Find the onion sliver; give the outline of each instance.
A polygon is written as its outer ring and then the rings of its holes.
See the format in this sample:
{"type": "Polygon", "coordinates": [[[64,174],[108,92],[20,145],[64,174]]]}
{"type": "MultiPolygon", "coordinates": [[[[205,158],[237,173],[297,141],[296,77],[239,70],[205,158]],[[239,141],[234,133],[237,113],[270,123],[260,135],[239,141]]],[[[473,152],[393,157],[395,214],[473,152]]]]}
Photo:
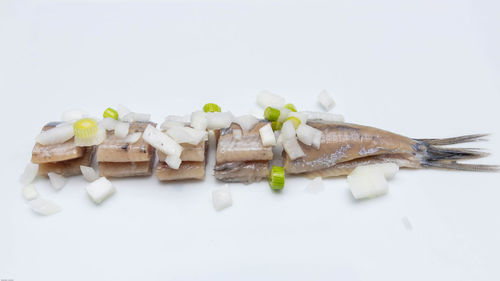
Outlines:
{"type": "Polygon", "coordinates": [[[180,157],[183,149],[181,146],[170,137],[151,125],[148,125],[145,130],[143,134],[143,138],[146,142],[165,154],[180,157]]]}
{"type": "Polygon", "coordinates": [[[81,170],[83,176],[87,181],[92,182],[98,179],[99,177],[99,175],[97,171],[96,171],[91,167],[84,166],[80,166],[80,170],[81,170]]]}
{"type": "Polygon", "coordinates": [[[259,129],[259,132],[263,146],[272,146],[276,145],[276,139],[274,133],[272,129],[271,124],[267,123],[269,124],[267,124],[259,129]]]}
{"type": "Polygon", "coordinates": [[[97,204],[99,204],[109,197],[116,191],[115,188],[112,184],[107,178],[103,177],[102,177],[98,179],[89,184],[86,188],[86,190],[90,198],[97,204]]]}
{"type": "Polygon", "coordinates": [[[47,216],[52,215],[59,212],[61,210],[59,206],[53,202],[49,200],[41,198],[37,198],[37,199],[32,200],[28,203],[31,209],[35,212],[39,214],[47,216]]]}
{"type": "Polygon", "coordinates": [[[73,126],[70,124],[66,125],[64,125],[52,128],[48,130],[44,131],[41,132],[36,138],[36,142],[45,145],[60,144],[65,142],[72,138],[74,135],[73,126]]]}
{"type": "Polygon", "coordinates": [[[34,185],[32,184],[27,184],[29,185],[24,186],[22,190],[23,195],[26,200],[32,200],[38,197],[38,193],[34,185]]]}
{"type": "Polygon", "coordinates": [[[283,149],[284,149],[291,160],[294,160],[305,156],[305,154],[301,148],[296,138],[291,138],[289,139],[283,139],[282,141],[283,149]]]}
{"type": "Polygon", "coordinates": [[[186,143],[190,144],[195,145],[199,144],[202,140],[204,140],[207,134],[208,133],[204,130],[198,130],[188,127],[174,127],[167,130],[167,134],[176,142],[179,143],[186,143]]]}
{"type": "Polygon", "coordinates": [[[190,124],[192,128],[203,131],[207,129],[208,121],[205,112],[201,111],[196,111],[191,114],[191,122],[190,124]]]}
{"type": "Polygon", "coordinates": [[[106,130],[114,130],[116,125],[118,122],[118,121],[112,118],[106,117],[108,118],[103,118],[99,123],[102,128],[106,130]]]}
{"type": "Polygon", "coordinates": [[[66,178],[58,174],[53,172],[49,172],[48,175],[49,178],[52,186],[55,190],[59,190],[63,188],[66,183],[66,178]]]}
{"type": "Polygon", "coordinates": [[[134,132],[136,133],[129,134],[124,140],[126,143],[133,144],[137,142],[141,137],[142,133],[140,132],[134,132]]]}
{"type": "Polygon", "coordinates": [[[33,181],[37,175],[39,167],[39,166],[40,165],[29,162],[26,166],[23,173],[21,174],[20,179],[20,183],[24,186],[29,184],[33,182],[33,181]]]}
{"type": "Polygon", "coordinates": [[[169,167],[173,169],[178,170],[182,162],[181,158],[179,156],[173,155],[167,155],[166,159],[165,157],[165,162],[169,167]]]}
{"type": "Polygon", "coordinates": [[[234,119],[234,123],[238,124],[242,129],[243,131],[247,131],[255,127],[255,126],[259,121],[257,118],[251,115],[244,115],[242,116],[237,117],[234,119]]]}
{"type": "Polygon", "coordinates": [[[300,124],[296,131],[297,136],[298,140],[305,144],[309,146],[314,145],[315,149],[319,149],[320,144],[322,135],[321,131],[305,124],[300,124]]]}

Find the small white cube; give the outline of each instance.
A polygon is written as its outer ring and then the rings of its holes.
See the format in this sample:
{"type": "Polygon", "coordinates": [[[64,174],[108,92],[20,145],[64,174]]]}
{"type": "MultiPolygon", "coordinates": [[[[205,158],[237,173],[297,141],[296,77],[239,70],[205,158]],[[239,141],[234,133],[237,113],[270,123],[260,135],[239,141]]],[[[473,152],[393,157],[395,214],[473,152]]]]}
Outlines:
{"type": "Polygon", "coordinates": [[[351,192],[355,199],[360,199],[371,198],[383,195],[388,192],[388,184],[385,178],[384,174],[378,171],[367,171],[349,175],[347,179],[351,192]]]}
{"type": "Polygon", "coordinates": [[[99,204],[109,197],[115,192],[115,188],[112,184],[107,178],[103,177],[101,177],[88,185],[86,188],[88,194],[93,201],[97,204],[99,204]]]}
{"type": "Polygon", "coordinates": [[[260,136],[262,141],[262,144],[265,146],[272,146],[276,145],[276,139],[274,133],[272,129],[271,124],[267,123],[269,124],[267,124],[259,129],[260,136]]]}
{"type": "Polygon", "coordinates": [[[320,104],[324,107],[324,109],[328,111],[332,109],[336,105],[334,101],[331,97],[326,90],[322,90],[318,96],[318,100],[320,104]]]}
{"type": "Polygon", "coordinates": [[[66,183],[66,178],[58,174],[53,172],[49,172],[48,175],[49,178],[52,186],[55,190],[59,190],[63,188],[66,183]]]}
{"type": "Polygon", "coordinates": [[[38,193],[34,185],[33,184],[29,184],[25,186],[24,186],[22,190],[23,195],[26,200],[32,200],[38,197],[39,194],[38,193]]]}

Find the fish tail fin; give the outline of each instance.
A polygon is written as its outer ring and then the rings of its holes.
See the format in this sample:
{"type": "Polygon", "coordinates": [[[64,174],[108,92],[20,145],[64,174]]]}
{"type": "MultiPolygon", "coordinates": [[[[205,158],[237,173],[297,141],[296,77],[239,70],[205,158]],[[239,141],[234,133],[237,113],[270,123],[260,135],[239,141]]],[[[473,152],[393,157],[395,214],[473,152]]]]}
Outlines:
{"type": "Polygon", "coordinates": [[[485,172],[495,172],[500,171],[500,166],[496,165],[468,164],[458,163],[457,160],[465,160],[483,158],[491,154],[479,148],[454,148],[440,147],[447,145],[479,141],[483,139],[487,134],[477,134],[475,135],[471,135],[442,139],[416,139],[417,142],[415,146],[416,151],[422,166],[425,167],[445,169],[466,171],[485,172]]]}

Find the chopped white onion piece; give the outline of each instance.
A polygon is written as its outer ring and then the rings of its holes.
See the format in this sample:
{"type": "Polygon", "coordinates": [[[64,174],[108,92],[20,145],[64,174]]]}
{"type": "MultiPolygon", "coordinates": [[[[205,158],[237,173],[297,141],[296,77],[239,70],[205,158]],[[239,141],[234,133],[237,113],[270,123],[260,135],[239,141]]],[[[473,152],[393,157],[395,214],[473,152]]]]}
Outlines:
{"type": "Polygon", "coordinates": [[[181,158],[179,156],[173,155],[167,155],[166,159],[165,157],[165,162],[169,167],[173,169],[178,170],[182,162],[181,158]]]}
{"type": "Polygon", "coordinates": [[[179,116],[177,115],[170,115],[165,118],[165,121],[173,121],[183,123],[186,125],[189,125],[191,117],[190,115],[179,116]]]}
{"type": "Polygon", "coordinates": [[[395,174],[399,171],[399,167],[397,164],[393,163],[381,163],[379,164],[374,164],[356,167],[356,169],[351,172],[351,175],[355,175],[358,173],[371,172],[375,172],[383,174],[386,179],[389,180],[394,178],[395,174]]]}
{"type": "Polygon", "coordinates": [[[99,177],[99,175],[97,171],[96,171],[91,167],[84,166],[80,166],[80,170],[81,170],[83,176],[87,181],[92,182],[98,179],[99,177]]]}
{"type": "Polygon", "coordinates": [[[89,184],[86,188],[86,190],[89,196],[96,204],[100,204],[102,202],[110,196],[115,192],[115,188],[112,184],[107,178],[103,177],[100,178],[90,183],[89,184]]]}
{"type": "Polygon", "coordinates": [[[231,193],[229,188],[226,183],[226,185],[222,188],[216,188],[216,189],[212,191],[212,199],[215,210],[219,211],[231,206],[232,206],[232,198],[231,193]]]}
{"type": "Polygon", "coordinates": [[[255,127],[255,126],[259,121],[257,118],[251,115],[245,115],[237,117],[236,117],[233,122],[237,124],[241,127],[243,131],[247,131],[255,127]]]}
{"type": "Polygon", "coordinates": [[[85,147],[97,145],[101,144],[105,139],[107,135],[106,130],[103,128],[99,126],[98,129],[97,134],[92,137],[86,138],[75,138],[74,143],[77,146],[85,147]]]}
{"type": "Polygon", "coordinates": [[[103,129],[108,130],[114,130],[116,125],[118,122],[118,121],[112,118],[106,117],[107,118],[103,118],[103,120],[101,120],[99,124],[103,129]]]}
{"type": "Polygon", "coordinates": [[[280,114],[278,120],[278,122],[284,122],[289,116],[291,112],[292,114],[292,111],[290,109],[286,108],[282,107],[284,108],[279,108],[280,114]]]}
{"type": "Polygon", "coordinates": [[[242,136],[242,131],[239,129],[235,129],[234,128],[233,133],[232,135],[235,140],[241,140],[242,136]]]}
{"type": "Polygon", "coordinates": [[[58,174],[53,172],[49,172],[48,175],[49,178],[52,186],[55,190],[59,190],[63,188],[66,183],[66,178],[58,174]]]}
{"type": "Polygon", "coordinates": [[[156,128],[150,125],[148,125],[145,130],[143,134],[143,138],[146,142],[165,154],[180,157],[182,152],[183,148],[171,138],[156,128]]]}
{"type": "Polygon", "coordinates": [[[264,118],[264,111],[263,109],[259,107],[258,109],[257,107],[249,111],[249,114],[255,117],[260,120],[264,118]]]}
{"type": "Polygon", "coordinates": [[[384,174],[376,171],[365,171],[354,174],[348,175],[347,179],[351,192],[355,199],[360,199],[371,198],[386,194],[388,191],[388,184],[384,176],[384,174]]]}
{"type": "Polygon", "coordinates": [[[166,120],[160,125],[160,129],[165,130],[166,130],[173,127],[182,127],[186,126],[186,124],[181,122],[174,121],[170,121],[166,120]]]}
{"type": "Polygon", "coordinates": [[[190,144],[195,145],[199,144],[202,140],[204,140],[207,134],[208,133],[204,130],[199,130],[188,127],[174,127],[167,130],[167,133],[175,142],[180,143],[186,143],[190,144]]]}
{"type": "Polygon", "coordinates": [[[257,102],[262,108],[266,108],[269,106],[276,108],[280,108],[284,106],[285,104],[285,99],[279,96],[268,91],[261,91],[257,96],[257,102]]]}
{"type": "Polygon", "coordinates": [[[296,131],[293,122],[289,120],[284,123],[282,127],[280,136],[282,139],[283,140],[294,138],[296,137],[296,131]]]}
{"type": "Polygon", "coordinates": [[[131,144],[133,144],[137,142],[141,137],[142,133],[140,132],[134,132],[136,133],[129,134],[124,140],[124,142],[131,144]]]}
{"type": "Polygon", "coordinates": [[[208,123],[208,121],[205,112],[201,111],[196,111],[191,114],[191,127],[195,129],[205,131],[207,127],[208,123]]]}
{"type": "Polygon", "coordinates": [[[126,122],[117,122],[115,126],[114,133],[115,136],[119,138],[124,138],[128,135],[130,126],[130,123],[126,122]]]}
{"type": "Polygon", "coordinates": [[[82,110],[78,109],[74,109],[72,110],[64,111],[61,117],[61,121],[71,123],[77,120],[81,119],[85,116],[89,114],[88,113],[82,110]]]}
{"type": "Polygon", "coordinates": [[[321,131],[306,124],[300,124],[297,129],[296,132],[298,140],[305,144],[309,146],[313,145],[315,148],[319,149],[321,141],[322,133],[321,131]]]}
{"type": "Polygon", "coordinates": [[[68,124],[61,126],[52,128],[48,130],[40,132],[40,133],[36,138],[36,142],[39,143],[43,145],[48,145],[64,143],[70,139],[74,136],[73,126],[69,124],[68,124]]]}
{"type": "Polygon", "coordinates": [[[333,108],[334,108],[336,104],[335,103],[333,99],[331,97],[326,90],[322,90],[318,96],[318,100],[325,110],[329,111],[333,108]]]}
{"type": "Polygon", "coordinates": [[[117,114],[118,112],[118,116],[120,120],[129,113],[131,112],[131,110],[125,106],[121,104],[116,107],[117,114]]]}
{"type": "Polygon", "coordinates": [[[32,200],[38,197],[38,193],[34,185],[32,184],[27,184],[29,185],[24,186],[22,190],[23,195],[26,200],[32,200]]]}
{"type": "Polygon", "coordinates": [[[259,131],[261,139],[263,146],[272,146],[276,145],[276,141],[274,133],[272,129],[271,124],[267,123],[269,124],[267,124],[259,129],[259,131]]]}
{"type": "Polygon", "coordinates": [[[37,199],[32,200],[28,203],[31,209],[35,212],[39,214],[47,216],[52,215],[59,212],[61,210],[59,206],[53,202],[49,200],[41,198],[37,198],[37,199]]]}
{"type": "Polygon", "coordinates": [[[294,160],[305,156],[305,154],[301,148],[296,138],[294,137],[295,138],[285,139],[282,140],[283,148],[284,149],[291,160],[294,160]]]}
{"type": "Polygon", "coordinates": [[[136,122],[146,122],[150,121],[151,115],[149,114],[133,112],[129,112],[122,118],[120,119],[125,122],[131,122],[129,123],[136,122]]]}
{"type": "Polygon", "coordinates": [[[308,120],[308,115],[303,112],[290,112],[288,116],[289,117],[294,117],[300,120],[301,122],[301,124],[306,124],[308,120]]]}
{"type": "Polygon", "coordinates": [[[23,173],[21,174],[20,179],[20,183],[24,186],[29,184],[33,182],[33,181],[37,175],[39,167],[39,166],[40,165],[29,162],[26,166],[23,173]]]}
{"type": "Polygon", "coordinates": [[[213,130],[225,128],[229,127],[233,121],[233,116],[231,112],[208,112],[207,114],[206,112],[207,123],[207,127],[208,129],[213,130]]]}
{"type": "Polygon", "coordinates": [[[308,192],[309,193],[319,193],[323,191],[324,191],[325,188],[321,177],[316,177],[307,185],[304,191],[308,192]]]}
{"type": "Polygon", "coordinates": [[[338,114],[326,113],[322,112],[318,112],[304,111],[306,112],[301,112],[306,115],[308,121],[309,120],[318,120],[327,123],[336,123],[340,122],[341,123],[345,121],[343,115],[338,114]]]}

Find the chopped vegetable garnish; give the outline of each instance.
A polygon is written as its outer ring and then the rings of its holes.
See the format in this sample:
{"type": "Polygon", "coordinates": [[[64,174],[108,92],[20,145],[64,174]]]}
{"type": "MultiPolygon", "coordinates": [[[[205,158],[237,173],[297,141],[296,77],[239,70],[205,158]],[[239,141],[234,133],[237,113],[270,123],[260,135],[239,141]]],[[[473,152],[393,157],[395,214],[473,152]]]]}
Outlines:
{"type": "Polygon", "coordinates": [[[284,107],[292,111],[293,112],[297,112],[297,110],[295,106],[293,104],[289,103],[284,106],[284,107]]]}
{"type": "Polygon", "coordinates": [[[269,121],[277,121],[280,115],[280,111],[278,109],[271,107],[267,107],[264,112],[264,118],[269,121]]]}
{"type": "Polygon", "coordinates": [[[281,129],[283,125],[283,123],[278,121],[273,121],[271,124],[271,126],[274,132],[275,131],[281,130],[281,129]]]}
{"type": "Polygon", "coordinates": [[[89,196],[96,204],[100,204],[102,202],[114,193],[115,193],[116,190],[112,183],[104,177],[102,177],[98,179],[89,184],[86,188],[86,190],[89,196]]]}
{"type": "Polygon", "coordinates": [[[203,106],[204,113],[205,112],[221,112],[221,107],[216,104],[212,103],[208,103],[203,106]]]}
{"type": "Polygon", "coordinates": [[[117,111],[112,108],[108,108],[104,111],[103,116],[105,118],[111,118],[117,120],[119,116],[117,111]]]}
{"type": "Polygon", "coordinates": [[[46,199],[41,198],[37,198],[35,199],[30,201],[28,204],[33,211],[39,214],[47,216],[60,212],[61,208],[58,205],[51,201],[46,199]]]}
{"type": "Polygon", "coordinates": [[[295,129],[299,128],[298,127],[301,123],[300,119],[296,117],[292,116],[293,117],[288,117],[285,122],[287,121],[291,121],[293,124],[295,129]]]}
{"type": "Polygon", "coordinates": [[[262,143],[265,146],[272,146],[276,145],[276,141],[275,136],[270,124],[269,123],[259,129],[259,131],[262,143]]]}
{"type": "Polygon", "coordinates": [[[285,179],[285,175],[284,168],[279,166],[273,166],[270,173],[269,180],[269,184],[272,190],[282,190],[284,187],[285,179]]]}
{"type": "Polygon", "coordinates": [[[98,126],[97,122],[93,119],[89,118],[83,118],[74,123],[73,128],[75,137],[80,138],[87,138],[92,137],[96,135],[98,130],[98,126]]]}

